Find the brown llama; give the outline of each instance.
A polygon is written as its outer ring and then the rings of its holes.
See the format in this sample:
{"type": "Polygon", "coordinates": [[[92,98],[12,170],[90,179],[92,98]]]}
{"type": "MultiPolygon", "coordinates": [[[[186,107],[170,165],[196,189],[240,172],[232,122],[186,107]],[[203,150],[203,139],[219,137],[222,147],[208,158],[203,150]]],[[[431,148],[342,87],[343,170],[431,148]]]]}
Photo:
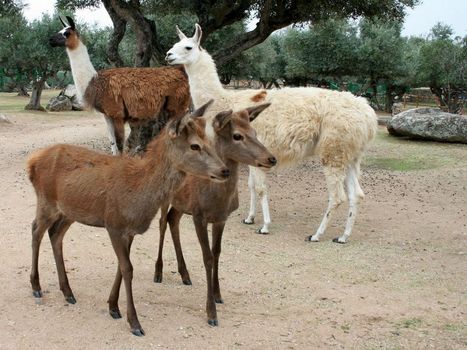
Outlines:
{"type": "MultiPolygon", "coordinates": [[[[90,60],[87,49],[81,40],[80,35],[75,26],[73,19],[67,16],[68,25],[60,18],[65,28],[50,38],[50,45],[55,46],[65,47],[68,55],[74,81],[79,97],[87,109],[93,109],[104,114],[107,124],[113,154],[121,153],[123,149],[125,136],[124,123],[129,122],[132,127],[146,123],[150,120],[157,119],[166,114],[167,119],[183,116],[190,104],[189,85],[183,66],[173,67],[145,68],[116,68],[101,70],[96,72],[90,60]]],[[[140,145],[141,149],[147,145],[140,145]]]]}
{"type": "Polygon", "coordinates": [[[154,282],[162,282],[162,253],[165,233],[168,221],[174,244],[178,263],[178,269],[184,284],[191,285],[191,280],[185,264],[180,243],[180,237],[179,225],[181,217],[185,214],[192,215],[200,245],[202,250],[207,282],[207,294],[206,309],[209,325],[218,326],[216,303],[223,303],[220,291],[218,273],[218,266],[221,249],[221,241],[226,221],[231,213],[239,207],[237,186],[239,163],[264,169],[268,169],[276,164],[276,158],[256,139],[256,133],[250,124],[269,104],[263,104],[232,113],[232,111],[219,113],[214,118],[212,125],[217,153],[230,170],[231,175],[225,183],[211,183],[204,179],[188,176],[171,201],[172,207],[167,214],[168,207],[161,208],[159,253],[155,267],[154,282]],[[209,245],[207,224],[212,222],[212,251],[209,245]]]}
{"type": "Polygon", "coordinates": [[[44,233],[48,229],[57,269],[60,287],[67,301],[73,305],[76,301],[68,282],[63,259],[62,245],[63,237],[72,223],[76,221],[86,225],[106,228],[118,259],[118,271],[108,300],[110,315],[114,318],[121,318],[118,303],[120,285],[123,276],[127,298],[127,317],[133,334],[141,336],[144,332],[138,320],[133,300],[132,284],[133,268],[130,259],[130,249],[134,236],[145,232],[162,204],[170,198],[182,183],[187,173],[208,180],[225,181],[229,175],[229,171],[209,144],[205,132],[205,119],[199,118],[204,112],[211,101],[190,115],[169,121],[165,129],[149,144],[146,154],[141,158],[132,158],[127,156],[115,157],[77,146],[58,144],[38,151],[31,155],[27,164],[29,176],[37,196],[37,204],[36,217],[32,224],[32,267],[30,279],[34,296],[39,299],[42,295],[38,270],[39,247],[44,233]]]}

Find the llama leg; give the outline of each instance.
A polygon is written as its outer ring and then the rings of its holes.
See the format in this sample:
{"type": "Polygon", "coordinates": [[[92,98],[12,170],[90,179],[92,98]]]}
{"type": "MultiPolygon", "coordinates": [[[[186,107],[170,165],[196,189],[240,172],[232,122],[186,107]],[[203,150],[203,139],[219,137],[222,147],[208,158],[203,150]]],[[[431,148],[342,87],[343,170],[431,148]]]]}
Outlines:
{"type": "Polygon", "coordinates": [[[183,254],[180,239],[180,232],[179,227],[180,221],[183,215],[183,212],[179,211],[172,207],[167,217],[170,228],[172,239],[174,246],[176,254],[178,267],[178,271],[182,279],[183,284],[188,285],[192,284],[189,274],[187,270],[186,265],[183,254]]]}
{"type": "Polygon", "coordinates": [[[55,221],[48,231],[52,247],[57,270],[60,288],[63,293],[65,298],[67,302],[71,304],[75,304],[76,300],[70,287],[69,284],[65,268],[63,256],[63,246],[62,242],[65,234],[73,222],[74,221],[69,220],[62,215],[58,220],[55,221]]]}
{"type": "Polygon", "coordinates": [[[307,237],[307,240],[313,242],[318,242],[320,237],[325,231],[330,220],[333,212],[346,198],[344,187],[345,171],[340,168],[326,168],[325,166],[324,171],[329,195],[328,206],[324,215],[321,223],[318,229],[314,235],[307,237]]]}
{"type": "Polygon", "coordinates": [[[113,155],[118,155],[119,153],[119,151],[117,145],[115,131],[114,123],[112,118],[105,115],[104,116],[106,121],[108,132],[110,134],[108,134],[111,145],[111,151],[113,155]]]}
{"type": "Polygon", "coordinates": [[[257,198],[255,182],[255,177],[253,173],[254,171],[252,167],[249,167],[249,175],[248,184],[250,192],[250,205],[248,217],[242,221],[244,224],[248,224],[249,225],[254,223],[254,221],[256,213],[256,204],[257,198]]]}
{"type": "Polygon", "coordinates": [[[35,219],[32,223],[32,265],[30,277],[30,281],[32,288],[34,297],[38,298],[42,297],[42,292],[39,280],[38,264],[39,254],[40,245],[44,234],[47,229],[54,222],[45,215],[39,212],[39,209],[35,219]]]}
{"type": "Polygon", "coordinates": [[[224,232],[225,222],[221,222],[219,223],[213,223],[212,228],[212,253],[214,258],[213,273],[213,290],[214,298],[215,302],[219,304],[223,304],[224,302],[221,295],[219,281],[218,273],[219,259],[221,251],[221,245],[223,230],[224,232]]]}
{"type": "Polygon", "coordinates": [[[204,264],[206,273],[207,289],[206,309],[208,320],[208,324],[212,326],[218,326],[216,305],[214,299],[213,293],[212,284],[213,255],[209,245],[209,240],[208,235],[207,224],[201,216],[197,215],[193,215],[193,220],[195,224],[195,228],[202,251],[204,264]]]}
{"type": "Polygon", "coordinates": [[[115,138],[117,147],[120,154],[124,153],[123,152],[124,146],[125,132],[124,125],[124,121],[121,119],[116,119],[115,121],[114,119],[115,138]]]}
{"type": "Polygon", "coordinates": [[[359,183],[358,178],[358,169],[355,165],[351,165],[348,170],[345,182],[346,186],[347,194],[349,201],[349,209],[348,216],[344,232],[344,234],[340,237],[333,239],[333,242],[340,243],[346,243],[349,236],[350,236],[356,218],[357,212],[358,203],[359,199],[365,197],[359,183]]]}
{"type": "MultiPolygon", "coordinates": [[[[137,336],[144,336],[144,331],[139,322],[134,304],[132,288],[133,271],[133,267],[130,260],[130,251],[134,236],[130,234],[125,235],[117,231],[109,230],[109,232],[113,248],[118,258],[119,268],[124,281],[127,299],[127,319],[130,325],[132,333],[137,336]]],[[[116,283],[118,278],[117,277],[115,281],[116,283]]]]}
{"type": "Polygon", "coordinates": [[[269,234],[269,226],[271,222],[269,207],[269,201],[267,189],[267,182],[266,173],[263,171],[256,168],[254,174],[255,178],[255,182],[256,188],[261,198],[261,204],[263,216],[263,226],[259,229],[258,229],[257,233],[262,234],[269,234]]]}
{"type": "Polygon", "coordinates": [[[169,205],[165,204],[161,206],[161,216],[159,222],[159,230],[160,236],[159,243],[158,256],[155,264],[154,283],[162,283],[163,259],[163,248],[165,236],[167,225],[167,214],[169,205]]]}

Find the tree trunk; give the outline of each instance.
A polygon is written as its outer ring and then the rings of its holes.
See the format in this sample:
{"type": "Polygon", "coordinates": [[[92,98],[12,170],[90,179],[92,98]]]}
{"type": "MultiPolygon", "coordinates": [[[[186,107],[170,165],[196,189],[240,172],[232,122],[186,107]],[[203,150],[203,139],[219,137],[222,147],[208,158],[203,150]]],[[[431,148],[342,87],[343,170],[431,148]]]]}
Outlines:
{"type": "Polygon", "coordinates": [[[385,112],[391,113],[392,111],[392,107],[394,103],[394,93],[393,95],[394,90],[393,86],[389,84],[388,83],[386,90],[386,95],[385,108],[385,112]]]}
{"type": "Polygon", "coordinates": [[[117,13],[111,5],[110,0],[103,0],[104,7],[105,7],[113,23],[114,29],[111,36],[107,46],[107,53],[108,59],[111,64],[116,67],[120,67],[124,66],[124,63],[118,52],[120,42],[121,42],[125,34],[126,30],[126,26],[127,22],[121,17],[117,13]]]}
{"type": "Polygon", "coordinates": [[[35,81],[33,84],[33,88],[29,104],[25,106],[26,111],[27,110],[32,110],[45,111],[45,108],[42,107],[40,103],[41,96],[43,89],[45,85],[45,80],[40,79],[42,80],[35,81]]]}
{"type": "Polygon", "coordinates": [[[27,97],[29,97],[30,96],[26,88],[27,87],[20,85],[22,86],[18,86],[18,96],[27,97]]]}

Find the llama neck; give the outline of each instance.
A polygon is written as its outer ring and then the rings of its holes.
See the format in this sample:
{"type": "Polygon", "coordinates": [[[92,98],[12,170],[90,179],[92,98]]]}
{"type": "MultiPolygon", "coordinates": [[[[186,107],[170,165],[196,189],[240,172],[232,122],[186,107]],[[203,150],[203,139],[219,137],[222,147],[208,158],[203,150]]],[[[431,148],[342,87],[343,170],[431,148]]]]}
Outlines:
{"type": "Polygon", "coordinates": [[[77,90],[78,95],[81,101],[82,101],[87,87],[90,81],[97,73],[92,64],[90,60],[86,46],[80,41],[79,44],[75,49],[66,49],[69,59],[74,82],[77,90]]]}
{"type": "Polygon", "coordinates": [[[218,99],[224,95],[225,91],[219,79],[215,63],[211,56],[205,51],[201,51],[200,56],[197,61],[184,66],[189,79],[190,91],[195,108],[197,108],[210,99],[218,99]]]}

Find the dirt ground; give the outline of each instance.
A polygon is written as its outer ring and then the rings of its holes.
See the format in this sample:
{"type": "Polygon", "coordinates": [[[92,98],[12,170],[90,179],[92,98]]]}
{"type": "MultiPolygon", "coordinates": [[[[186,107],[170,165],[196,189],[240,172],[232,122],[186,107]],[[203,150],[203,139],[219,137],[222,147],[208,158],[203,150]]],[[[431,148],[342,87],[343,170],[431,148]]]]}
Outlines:
{"type": "Polygon", "coordinates": [[[69,280],[78,304],[67,305],[59,288],[51,246],[46,235],[42,243],[39,269],[45,296],[40,304],[33,299],[29,282],[30,262],[30,226],[35,210],[35,196],[24,170],[25,159],[31,151],[59,141],[108,150],[105,123],[101,117],[84,113],[6,113],[12,124],[0,123],[0,349],[144,349],[157,348],[180,349],[381,349],[465,349],[467,345],[467,236],[467,146],[399,140],[389,137],[382,127],[362,167],[362,186],[366,194],[349,243],[342,246],[331,242],[342,230],[347,207],[340,209],[320,243],[308,243],[303,240],[318,227],[327,202],[324,178],[318,165],[311,160],[294,169],[271,174],[270,179],[272,226],[270,236],[254,234],[261,221],[260,214],[254,227],[239,223],[247,214],[248,196],[245,168],[240,183],[240,206],[227,223],[220,266],[221,288],[225,304],[218,306],[219,328],[208,327],[204,310],[206,286],[201,253],[190,217],[182,219],[182,242],[193,285],[183,286],[177,272],[175,256],[170,238],[166,237],[164,280],[162,284],[152,283],[158,237],[156,219],[145,235],[136,237],[132,250],[135,303],[146,336],[139,338],[132,335],[125,319],[126,309],[124,289],[119,304],[125,318],[116,321],[108,315],[106,302],[116,270],[116,258],[105,230],[74,224],[65,237],[64,251],[69,280]]]}

